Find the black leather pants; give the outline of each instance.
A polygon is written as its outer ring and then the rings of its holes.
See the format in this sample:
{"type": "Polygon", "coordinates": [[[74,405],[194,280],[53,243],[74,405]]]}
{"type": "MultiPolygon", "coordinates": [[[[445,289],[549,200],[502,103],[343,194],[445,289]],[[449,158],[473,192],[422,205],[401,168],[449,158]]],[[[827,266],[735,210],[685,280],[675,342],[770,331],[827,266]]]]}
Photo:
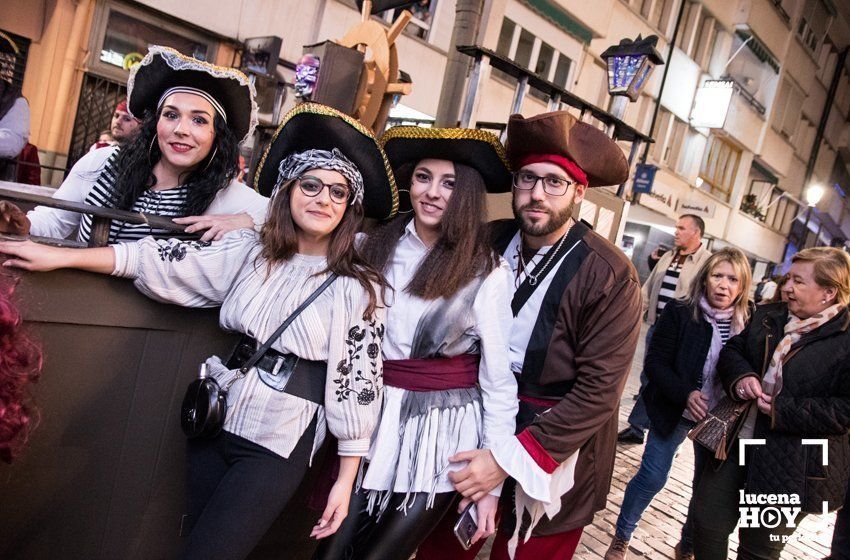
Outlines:
{"type": "Polygon", "coordinates": [[[352,494],[348,515],[337,532],[323,541],[313,556],[313,560],[396,560],[409,558],[444,517],[455,512],[458,494],[454,492],[437,493],[432,508],[426,509],[428,495],[424,493],[416,493],[412,506],[408,507],[405,512],[396,510],[405,498],[404,494],[394,493],[389,504],[379,520],[376,515],[369,515],[367,508],[367,492],[361,491],[352,494]]]}

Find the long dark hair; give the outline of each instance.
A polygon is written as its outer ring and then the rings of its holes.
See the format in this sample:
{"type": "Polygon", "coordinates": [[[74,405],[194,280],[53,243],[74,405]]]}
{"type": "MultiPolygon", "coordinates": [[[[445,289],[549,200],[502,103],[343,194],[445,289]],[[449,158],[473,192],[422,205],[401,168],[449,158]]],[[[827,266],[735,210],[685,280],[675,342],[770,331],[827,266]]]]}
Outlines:
{"type": "MultiPolygon", "coordinates": [[[[387,284],[383,275],[374,267],[364,260],[355,246],[355,236],[362,226],[364,214],[361,203],[356,203],[347,207],[340,222],[331,234],[327,258],[327,270],[338,275],[355,278],[369,295],[369,303],[363,315],[364,320],[372,317],[379,304],[375,284],[380,287],[382,301],[387,284]]],[[[291,180],[283,184],[269,205],[267,219],[261,230],[260,236],[262,244],[261,256],[273,266],[289,259],[297,253],[298,247],[297,227],[292,215],[290,202],[291,192],[295,181],[291,180]]]]}
{"type": "MultiPolygon", "coordinates": [[[[189,185],[186,210],[186,215],[202,215],[212,202],[219,190],[224,189],[238,174],[238,142],[234,134],[221,117],[217,114],[213,118],[215,137],[209,155],[200,162],[195,170],[180,178],[183,184],[189,185]]],[[[131,210],[134,203],[144,192],[156,184],[156,179],[153,174],[153,167],[161,159],[162,154],[155,139],[157,122],[161,113],[161,109],[154,114],[149,114],[143,121],[135,138],[125,147],[120,150],[115,166],[116,177],[113,193],[113,204],[116,209],[131,210]]]]}
{"type": "MultiPolygon", "coordinates": [[[[498,256],[490,246],[486,224],[486,188],[482,177],[476,170],[468,166],[453,162],[455,173],[455,185],[442,217],[439,238],[419,266],[408,285],[404,289],[407,293],[428,300],[451,296],[478,276],[492,271],[498,264],[498,256]]],[[[362,249],[364,258],[379,270],[384,272],[411,216],[400,216],[379,226],[371,232],[362,249]]],[[[410,185],[415,165],[407,164],[400,167],[397,174],[399,185],[410,185]]]]}

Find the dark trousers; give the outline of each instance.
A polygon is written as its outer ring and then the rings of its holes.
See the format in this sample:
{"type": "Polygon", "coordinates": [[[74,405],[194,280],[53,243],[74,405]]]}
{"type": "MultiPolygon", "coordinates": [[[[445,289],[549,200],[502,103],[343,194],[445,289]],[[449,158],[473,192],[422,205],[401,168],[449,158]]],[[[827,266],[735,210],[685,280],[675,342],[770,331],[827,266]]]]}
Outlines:
{"type": "Polygon", "coordinates": [[[830,560],[850,560],[850,487],[848,487],[843,506],[836,516],[833,538],[831,546],[831,553],[830,560]]]}
{"type": "Polygon", "coordinates": [[[315,417],[288,458],[284,458],[246,439],[227,432],[207,440],[189,440],[188,445],[188,474],[189,524],[193,525],[183,560],[241,560],[248,556],[293,496],[307,471],[316,428],[315,417]]]}
{"type": "Polygon", "coordinates": [[[379,518],[375,515],[370,515],[367,509],[368,495],[365,489],[352,494],[348,515],[337,532],[333,535],[323,540],[314,556],[313,560],[392,560],[409,558],[446,515],[456,520],[460,515],[451,516],[449,512],[456,511],[457,492],[436,493],[433,507],[427,509],[428,494],[416,492],[413,504],[402,511],[397,509],[405,498],[405,494],[394,493],[386,509],[379,518]]]}
{"type": "MultiPolygon", "coordinates": [[[[631,428],[641,434],[650,428],[650,422],[643,398],[643,394],[645,389],[648,384],[648,378],[643,370],[640,375],[640,385],[638,397],[628,418],[628,422],[631,428]]],[[[653,334],[655,329],[655,324],[651,324],[648,329],[645,340],[645,352],[647,351],[653,334]]]]}
{"type": "MultiPolygon", "coordinates": [[[[714,463],[710,461],[703,472],[693,498],[694,528],[693,533],[695,560],[728,560],[728,538],[739,520],[739,490],[745,487],[747,468],[738,464],[738,446],[736,441],[728,458],[718,470],[714,470],[714,463]]],[[[778,560],[787,540],[806,514],[801,512],[794,521],[795,527],[787,527],[784,522],[773,528],[739,528],[738,560],[778,560]]]]}

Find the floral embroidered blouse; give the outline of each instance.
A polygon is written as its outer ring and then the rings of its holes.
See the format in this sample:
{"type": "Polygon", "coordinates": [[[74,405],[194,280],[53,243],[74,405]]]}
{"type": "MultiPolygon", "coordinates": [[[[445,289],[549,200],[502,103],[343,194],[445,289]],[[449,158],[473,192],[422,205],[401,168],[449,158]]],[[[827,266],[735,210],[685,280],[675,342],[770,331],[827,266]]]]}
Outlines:
{"type": "MultiPolygon", "coordinates": [[[[233,384],[228,393],[228,411],[224,429],[263,446],[284,457],[288,457],[314,417],[318,415],[314,452],[320,446],[328,429],[338,440],[339,455],[362,456],[367,455],[371,436],[378,419],[382,394],[381,342],[384,334],[383,312],[380,308],[372,318],[362,319],[369,297],[359,282],[349,277],[339,277],[309,306],[293,322],[273,345],[275,350],[296,355],[307,360],[328,362],[324,406],[267,387],[253,369],[233,384]]],[[[327,277],[325,257],[297,255],[273,268],[260,256],[261,248],[257,232],[243,229],[229,233],[216,242],[143,239],[137,242],[115,245],[116,264],[113,275],[131,278],[139,290],[155,300],[190,307],[212,307],[221,305],[220,324],[224,329],[248,334],[259,341],[265,341],[280,325],[327,277]]],[[[237,376],[237,370],[228,370],[217,355],[207,359],[211,374],[224,387],[237,376]]]]}

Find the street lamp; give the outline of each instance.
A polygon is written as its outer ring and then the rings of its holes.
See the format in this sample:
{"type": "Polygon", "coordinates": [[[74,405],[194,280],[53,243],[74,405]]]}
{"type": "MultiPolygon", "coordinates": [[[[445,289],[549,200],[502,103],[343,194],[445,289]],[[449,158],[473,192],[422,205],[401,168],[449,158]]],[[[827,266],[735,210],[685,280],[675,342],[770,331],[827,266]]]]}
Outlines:
{"type": "Polygon", "coordinates": [[[826,192],[823,186],[814,183],[807,188],[804,194],[808,207],[804,228],[803,249],[805,249],[807,245],[809,234],[809,223],[813,210],[826,192]]]}
{"type": "MultiPolygon", "coordinates": [[[[655,48],[659,37],[652,35],[644,38],[639,34],[635,40],[623,38],[618,45],[609,46],[600,56],[606,61],[608,69],[608,90],[610,95],[614,97],[611,104],[610,113],[617,119],[622,120],[629,102],[636,101],[647,80],[655,66],[665,62],[655,48]]],[[[640,142],[634,139],[628,160],[630,169],[634,158],[640,148],[640,142]]],[[[615,121],[607,124],[606,133],[613,137],[615,133],[615,121]]],[[[626,182],[618,186],[616,197],[624,197],[626,182]]],[[[644,164],[646,158],[644,154],[644,164]]]]}
{"type": "Polygon", "coordinates": [[[639,35],[635,40],[626,38],[621,40],[618,45],[611,46],[602,53],[601,57],[606,61],[608,69],[608,90],[610,95],[616,96],[611,111],[616,117],[621,118],[629,101],[636,101],[648,78],[656,65],[664,64],[664,61],[655,48],[659,37],[653,35],[643,38],[639,35]]]}
{"type": "Polygon", "coordinates": [[[809,186],[805,193],[805,198],[807,203],[810,208],[816,206],[819,202],[825,193],[825,190],[823,186],[816,184],[809,186]]]}

